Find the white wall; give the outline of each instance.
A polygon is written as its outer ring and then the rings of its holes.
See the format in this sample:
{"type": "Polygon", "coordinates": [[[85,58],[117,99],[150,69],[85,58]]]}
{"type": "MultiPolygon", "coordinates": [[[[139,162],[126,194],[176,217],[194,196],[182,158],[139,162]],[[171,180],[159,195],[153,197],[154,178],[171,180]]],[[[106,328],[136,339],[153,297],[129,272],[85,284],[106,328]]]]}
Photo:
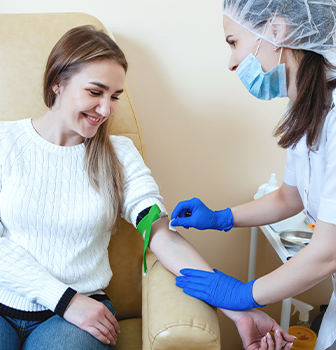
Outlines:
{"type": "MultiPolygon", "coordinates": [[[[111,31],[128,58],[130,66],[128,80],[145,139],[148,163],[165,199],[164,203],[170,213],[178,201],[195,196],[201,197],[212,209],[220,209],[252,199],[259,185],[267,181],[272,172],[276,173],[280,185],[283,176],[286,152],[277,147],[276,140],[270,135],[283,113],[287,100],[267,102],[258,101],[247,93],[235,74],[228,71],[227,66],[230,52],[225,40],[222,25],[221,0],[59,0],[55,1],[41,0],[12,0],[0,2],[0,13],[73,12],[85,12],[95,16],[111,31]]],[[[212,266],[246,281],[250,229],[234,229],[229,233],[188,231],[181,228],[181,232],[202,253],[212,266]]],[[[260,235],[257,275],[269,272],[281,263],[264,237],[260,235]]],[[[223,349],[241,349],[240,339],[232,322],[220,315],[223,349]]],[[[318,308],[319,304],[328,302],[330,287],[328,283],[327,288],[317,287],[311,293],[302,295],[302,300],[309,302],[318,308]]],[[[279,321],[280,308],[279,304],[267,307],[266,311],[279,321]]]]}

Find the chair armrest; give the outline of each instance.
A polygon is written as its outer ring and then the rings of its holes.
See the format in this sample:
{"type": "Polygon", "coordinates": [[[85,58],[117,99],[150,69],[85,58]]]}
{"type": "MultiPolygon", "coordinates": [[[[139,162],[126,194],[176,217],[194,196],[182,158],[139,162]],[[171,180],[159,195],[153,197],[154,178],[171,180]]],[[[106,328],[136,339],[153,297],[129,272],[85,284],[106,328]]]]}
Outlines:
{"type": "Polygon", "coordinates": [[[153,253],[149,253],[147,257],[148,267],[149,265],[147,276],[143,277],[143,350],[156,349],[173,349],[177,350],[194,349],[220,350],[220,331],[216,307],[212,307],[203,301],[193,298],[185,294],[182,289],[178,288],[175,284],[175,276],[162,266],[153,253]]]}

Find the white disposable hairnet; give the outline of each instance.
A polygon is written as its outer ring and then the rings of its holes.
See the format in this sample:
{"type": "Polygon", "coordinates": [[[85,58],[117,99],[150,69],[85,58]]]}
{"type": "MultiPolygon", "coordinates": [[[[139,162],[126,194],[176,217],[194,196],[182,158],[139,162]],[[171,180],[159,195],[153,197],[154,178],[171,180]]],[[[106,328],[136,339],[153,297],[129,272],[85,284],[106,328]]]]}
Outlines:
{"type": "Polygon", "coordinates": [[[233,20],[258,36],[272,43],[277,46],[313,51],[322,55],[336,66],[336,0],[223,0],[223,13],[233,20]],[[285,35],[281,42],[277,42],[271,37],[270,26],[266,26],[267,23],[282,26],[284,25],[285,20],[285,35]]]}

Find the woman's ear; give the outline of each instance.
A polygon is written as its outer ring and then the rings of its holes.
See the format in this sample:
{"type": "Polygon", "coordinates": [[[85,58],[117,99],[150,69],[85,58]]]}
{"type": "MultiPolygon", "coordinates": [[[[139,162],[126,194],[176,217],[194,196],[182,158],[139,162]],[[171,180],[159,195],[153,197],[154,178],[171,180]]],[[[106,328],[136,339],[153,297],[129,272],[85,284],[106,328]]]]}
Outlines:
{"type": "Polygon", "coordinates": [[[286,23],[283,17],[278,16],[274,18],[269,18],[267,22],[267,26],[266,33],[267,31],[267,36],[271,42],[277,45],[281,45],[286,36],[286,23]]]}
{"type": "Polygon", "coordinates": [[[56,83],[52,85],[52,89],[53,91],[56,95],[59,94],[60,84],[58,83],[56,83]]]}

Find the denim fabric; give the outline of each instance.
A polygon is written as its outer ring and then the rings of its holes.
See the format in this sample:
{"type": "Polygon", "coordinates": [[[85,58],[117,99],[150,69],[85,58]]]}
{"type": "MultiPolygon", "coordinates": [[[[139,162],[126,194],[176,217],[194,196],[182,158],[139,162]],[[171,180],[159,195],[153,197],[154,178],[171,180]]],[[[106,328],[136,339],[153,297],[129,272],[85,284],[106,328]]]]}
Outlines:
{"type": "MultiPolygon", "coordinates": [[[[39,321],[26,321],[8,318],[7,316],[0,317],[0,350],[112,350],[113,346],[104,344],[99,341],[88,333],[68,322],[63,318],[56,315],[43,322],[39,321]]],[[[115,315],[112,305],[107,299],[101,302],[115,315]]]]}

